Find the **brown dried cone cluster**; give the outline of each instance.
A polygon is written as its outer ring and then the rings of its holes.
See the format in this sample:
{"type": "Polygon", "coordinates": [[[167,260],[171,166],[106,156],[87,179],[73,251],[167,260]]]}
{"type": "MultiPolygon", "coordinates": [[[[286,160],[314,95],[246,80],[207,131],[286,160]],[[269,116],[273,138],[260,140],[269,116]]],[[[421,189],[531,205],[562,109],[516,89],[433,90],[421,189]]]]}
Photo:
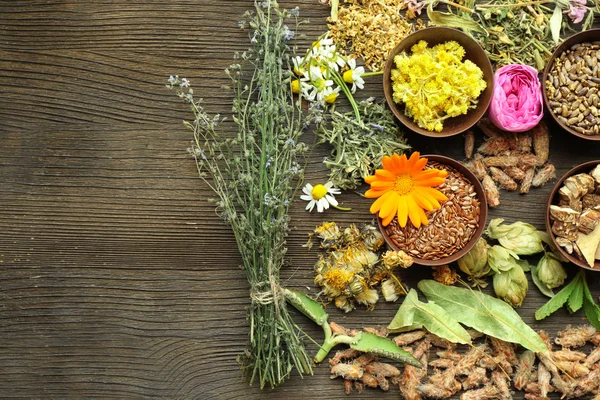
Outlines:
{"type": "MultiPolygon", "coordinates": [[[[402,370],[391,364],[383,362],[374,355],[350,349],[338,352],[330,361],[332,378],[342,377],[345,382],[345,390],[348,395],[354,390],[361,392],[365,387],[380,388],[385,391],[389,390],[391,385],[397,385],[406,400],[419,400],[427,398],[444,399],[452,397],[461,391],[460,400],[500,399],[505,400],[512,399],[513,389],[525,391],[524,398],[530,400],[547,400],[550,392],[562,393],[562,397],[571,398],[594,394],[593,400],[600,400],[600,334],[591,326],[569,327],[560,333],[554,342],[562,347],[555,351],[547,334],[541,330],[539,334],[551,351],[551,359],[541,356],[536,365],[536,355],[528,349],[518,355],[515,345],[474,331],[469,331],[473,340],[482,338],[483,342],[471,347],[461,346],[460,350],[457,345],[423,330],[417,330],[401,334],[393,339],[397,345],[412,353],[425,366],[421,369],[407,365],[402,370]],[[594,348],[589,354],[574,350],[590,343],[594,348]]],[[[364,330],[386,337],[388,333],[385,328],[381,330],[368,329],[364,330]]],[[[336,325],[336,329],[341,329],[347,334],[347,330],[336,325]]]]}
{"type": "Polygon", "coordinates": [[[596,260],[600,260],[600,164],[589,173],[581,173],[568,177],[564,182],[558,193],[560,199],[558,205],[550,205],[550,217],[552,221],[552,231],[556,236],[556,242],[570,254],[575,253],[581,260],[585,260],[592,268],[596,260]]]}
{"type": "Polygon", "coordinates": [[[465,153],[468,160],[464,163],[475,175],[482,182],[488,203],[492,208],[500,205],[499,192],[499,187],[509,191],[514,191],[520,188],[522,194],[528,193],[531,187],[541,187],[550,180],[556,177],[554,165],[548,162],[550,137],[547,125],[542,121],[534,128],[529,131],[521,133],[513,133],[500,130],[487,119],[481,119],[477,125],[488,139],[474,153],[475,136],[471,130],[465,134],[465,153]]]}

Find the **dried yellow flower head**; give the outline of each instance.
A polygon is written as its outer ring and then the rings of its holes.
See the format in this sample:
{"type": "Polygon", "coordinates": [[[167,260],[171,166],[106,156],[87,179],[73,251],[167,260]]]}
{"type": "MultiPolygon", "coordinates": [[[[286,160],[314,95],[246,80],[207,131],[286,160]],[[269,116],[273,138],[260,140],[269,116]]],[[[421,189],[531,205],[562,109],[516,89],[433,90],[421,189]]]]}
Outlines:
{"type": "Polygon", "coordinates": [[[406,268],[410,267],[413,263],[413,258],[407,254],[403,251],[395,251],[389,250],[384,253],[382,257],[384,266],[385,266],[391,270],[396,267],[406,268]]]}
{"type": "Polygon", "coordinates": [[[436,281],[445,285],[452,285],[458,281],[460,277],[456,272],[447,265],[443,265],[439,266],[433,266],[433,277],[436,281]]]}

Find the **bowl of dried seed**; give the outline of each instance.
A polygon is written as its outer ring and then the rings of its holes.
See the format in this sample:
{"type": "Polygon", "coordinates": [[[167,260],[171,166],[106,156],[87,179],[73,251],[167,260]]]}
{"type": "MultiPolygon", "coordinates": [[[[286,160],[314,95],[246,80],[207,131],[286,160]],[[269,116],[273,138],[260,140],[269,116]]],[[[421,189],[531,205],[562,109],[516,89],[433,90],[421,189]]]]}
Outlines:
{"type": "Polygon", "coordinates": [[[564,129],[574,135],[589,140],[600,140],[600,40],[600,29],[592,29],[571,36],[558,46],[547,63],[542,76],[542,87],[544,103],[553,119],[564,129]]]}
{"type": "Polygon", "coordinates": [[[600,270],[600,160],[595,160],[578,165],[566,173],[555,185],[547,201],[546,214],[546,227],[551,240],[562,255],[574,264],[582,268],[593,270],[600,270]]]}
{"type": "Polygon", "coordinates": [[[456,29],[445,27],[430,27],[413,33],[401,41],[389,55],[384,68],[384,92],[388,106],[401,123],[410,129],[422,135],[430,137],[446,137],[458,134],[470,128],[484,115],[491,101],[493,89],[493,70],[489,59],[480,44],[468,35],[456,29]]]}
{"type": "Polygon", "coordinates": [[[441,203],[441,208],[426,212],[429,223],[416,228],[412,223],[401,227],[396,216],[387,226],[383,226],[382,219],[378,218],[379,228],[388,246],[396,251],[403,251],[412,256],[416,264],[428,266],[437,266],[447,264],[457,260],[467,253],[475,245],[482,234],[486,224],[488,210],[484,189],[480,182],[470,170],[456,160],[441,155],[427,155],[423,157],[428,159],[425,169],[433,168],[446,170],[448,174],[444,183],[435,187],[449,199],[441,203]]]}

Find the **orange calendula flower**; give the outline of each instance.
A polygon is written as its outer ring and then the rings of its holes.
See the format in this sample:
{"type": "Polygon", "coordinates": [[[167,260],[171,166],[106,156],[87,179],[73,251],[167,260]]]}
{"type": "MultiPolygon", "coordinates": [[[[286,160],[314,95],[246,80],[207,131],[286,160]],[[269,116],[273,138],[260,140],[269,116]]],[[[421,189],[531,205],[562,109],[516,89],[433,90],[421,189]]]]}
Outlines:
{"type": "Polygon", "coordinates": [[[448,171],[435,169],[422,169],[427,165],[428,158],[421,158],[419,152],[415,152],[408,158],[404,155],[393,154],[392,157],[386,156],[382,159],[383,169],[376,170],[375,175],[366,177],[365,181],[372,186],[364,195],[368,198],[377,198],[370,208],[370,212],[374,214],[378,213],[383,225],[387,226],[397,214],[400,226],[405,228],[408,218],[416,228],[429,223],[424,210],[431,211],[440,207],[439,201],[446,201],[448,197],[433,187],[444,183],[448,171]]]}

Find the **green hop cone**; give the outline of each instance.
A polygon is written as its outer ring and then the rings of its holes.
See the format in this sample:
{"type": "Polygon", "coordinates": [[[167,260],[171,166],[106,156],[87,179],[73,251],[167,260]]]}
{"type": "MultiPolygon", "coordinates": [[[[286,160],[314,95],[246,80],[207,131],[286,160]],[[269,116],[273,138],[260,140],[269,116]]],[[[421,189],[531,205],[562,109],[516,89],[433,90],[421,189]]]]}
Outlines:
{"type": "Polygon", "coordinates": [[[495,274],[493,278],[493,284],[494,290],[497,296],[509,304],[514,307],[520,307],[526,295],[528,288],[528,282],[524,272],[520,266],[516,265],[517,266],[507,271],[500,271],[495,274]]]}
{"type": "Polygon", "coordinates": [[[489,272],[488,259],[488,248],[487,241],[481,237],[473,248],[461,258],[458,261],[459,268],[466,274],[474,278],[478,278],[484,276],[489,272]]]}
{"type": "Polygon", "coordinates": [[[516,222],[512,224],[501,224],[504,220],[501,218],[490,220],[486,233],[490,238],[498,240],[502,246],[518,255],[530,255],[539,253],[543,251],[543,246],[542,241],[538,234],[536,229],[533,225],[521,222],[516,222]]]}
{"type": "Polygon", "coordinates": [[[497,273],[503,272],[507,272],[515,268],[521,268],[518,264],[516,259],[516,255],[502,246],[496,245],[488,249],[488,259],[489,265],[492,270],[497,273]]]}
{"type": "Polygon", "coordinates": [[[537,268],[538,279],[550,289],[556,288],[562,285],[566,279],[567,275],[561,263],[556,255],[552,253],[546,253],[540,260],[538,263],[537,268]]]}

